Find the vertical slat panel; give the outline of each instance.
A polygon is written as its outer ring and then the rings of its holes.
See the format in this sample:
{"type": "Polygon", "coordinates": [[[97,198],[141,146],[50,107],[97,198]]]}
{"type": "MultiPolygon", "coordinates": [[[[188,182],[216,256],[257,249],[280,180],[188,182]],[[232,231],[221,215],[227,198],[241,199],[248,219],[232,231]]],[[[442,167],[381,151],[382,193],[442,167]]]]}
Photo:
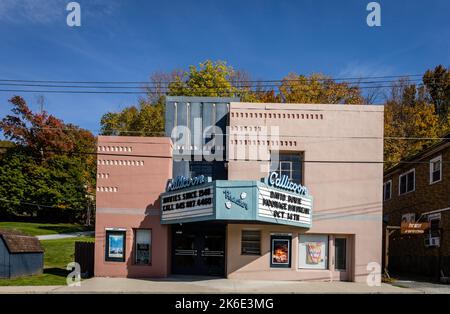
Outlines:
{"type": "Polygon", "coordinates": [[[4,244],[3,240],[0,236],[0,278],[9,278],[9,253],[5,245],[4,244]]]}

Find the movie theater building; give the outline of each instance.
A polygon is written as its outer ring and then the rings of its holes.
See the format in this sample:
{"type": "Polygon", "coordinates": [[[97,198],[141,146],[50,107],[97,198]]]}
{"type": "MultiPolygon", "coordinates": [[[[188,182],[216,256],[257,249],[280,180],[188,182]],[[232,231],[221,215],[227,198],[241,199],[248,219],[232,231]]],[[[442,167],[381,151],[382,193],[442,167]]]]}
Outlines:
{"type": "Polygon", "coordinates": [[[373,262],[381,264],[383,149],[383,106],[313,104],[276,104],[244,103],[232,98],[188,97],[168,97],[166,103],[166,137],[144,137],[100,136],[98,140],[98,164],[95,269],[95,276],[146,277],[163,277],[173,274],[210,275],[241,279],[281,280],[364,281],[373,268],[373,262]],[[212,159],[223,153],[226,160],[212,159]],[[216,132],[211,134],[211,125],[216,132]]]}

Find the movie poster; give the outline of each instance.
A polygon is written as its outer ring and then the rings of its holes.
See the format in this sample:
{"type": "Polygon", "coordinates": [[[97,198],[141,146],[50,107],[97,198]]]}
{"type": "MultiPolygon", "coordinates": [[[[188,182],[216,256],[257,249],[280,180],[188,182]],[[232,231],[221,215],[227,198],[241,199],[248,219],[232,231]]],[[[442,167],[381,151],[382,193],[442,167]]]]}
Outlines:
{"type": "Polygon", "coordinates": [[[108,257],[110,258],[119,259],[123,259],[124,257],[124,234],[116,233],[112,234],[109,234],[108,241],[108,257]]]}
{"type": "Polygon", "coordinates": [[[272,238],[271,264],[274,267],[290,267],[290,246],[291,242],[290,238],[272,238]]]}
{"type": "Polygon", "coordinates": [[[322,255],[322,251],[323,243],[321,242],[307,242],[306,245],[307,254],[306,263],[316,265],[320,263],[321,261],[322,255]]]}
{"type": "Polygon", "coordinates": [[[327,269],[328,265],[328,235],[300,235],[299,244],[299,268],[306,269],[327,269]]]}

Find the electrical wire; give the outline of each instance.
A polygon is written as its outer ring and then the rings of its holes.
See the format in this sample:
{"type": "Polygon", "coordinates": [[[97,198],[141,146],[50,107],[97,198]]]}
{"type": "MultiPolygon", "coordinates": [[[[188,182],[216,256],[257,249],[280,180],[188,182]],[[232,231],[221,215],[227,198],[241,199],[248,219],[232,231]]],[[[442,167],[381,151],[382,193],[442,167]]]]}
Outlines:
{"type": "MultiPolygon", "coordinates": [[[[449,137],[400,137],[388,136],[384,137],[368,136],[326,136],[304,135],[283,135],[277,134],[281,137],[300,138],[313,138],[336,139],[373,139],[396,140],[449,140],[449,137]]],[[[161,135],[165,135],[164,131],[157,132],[151,131],[122,130],[118,129],[108,129],[108,131],[113,132],[139,134],[161,135]]],[[[32,127],[32,129],[47,130],[77,131],[83,130],[92,131],[102,131],[99,129],[83,129],[67,128],[37,127],[32,127]]],[[[218,135],[230,136],[242,135],[237,131],[236,133],[224,133],[218,135]]],[[[244,132],[245,136],[262,136],[257,134],[248,134],[244,132]]],[[[115,142],[107,142],[110,143],[131,143],[127,142],[113,141],[115,142]]]]}
{"type": "MultiPolygon", "coordinates": [[[[157,158],[170,159],[174,157],[170,156],[153,155],[141,154],[133,154],[113,153],[95,152],[75,151],[53,150],[43,150],[42,154],[43,153],[50,153],[66,155],[85,155],[98,156],[121,157],[150,158],[157,158]]],[[[361,160],[302,160],[302,162],[307,163],[315,163],[338,164],[380,164],[391,163],[414,164],[428,164],[430,161],[391,161],[379,160],[381,161],[361,160]]],[[[268,160],[248,159],[238,159],[241,161],[266,161],[268,160]]],[[[450,163],[450,161],[442,160],[441,163],[450,163]]],[[[11,147],[5,146],[0,146],[0,148],[9,148],[11,147]]]]}
{"type": "MultiPolygon", "coordinates": [[[[31,80],[9,79],[0,79],[0,82],[15,82],[38,83],[44,83],[79,84],[146,84],[150,83],[155,84],[169,84],[174,82],[172,81],[148,82],[144,81],[78,81],[56,80],[31,80]]],[[[406,74],[402,75],[373,76],[348,77],[344,78],[318,78],[315,80],[322,81],[326,81],[330,80],[339,81],[359,80],[364,79],[373,79],[396,78],[421,77],[424,75],[422,74],[406,74]]],[[[279,80],[243,80],[238,82],[250,83],[251,82],[257,83],[262,82],[283,82],[283,79],[279,80]]],[[[288,81],[304,81],[301,79],[285,79],[288,81]]],[[[309,78],[307,75],[305,78],[309,78]]]]}

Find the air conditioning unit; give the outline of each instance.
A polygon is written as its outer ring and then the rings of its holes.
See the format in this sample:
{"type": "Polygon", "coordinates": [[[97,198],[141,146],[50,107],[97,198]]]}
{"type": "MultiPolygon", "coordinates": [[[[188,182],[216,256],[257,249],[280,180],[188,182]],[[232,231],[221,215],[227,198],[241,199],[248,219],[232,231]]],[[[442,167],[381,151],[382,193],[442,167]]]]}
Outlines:
{"type": "Polygon", "coordinates": [[[438,237],[433,237],[430,235],[426,235],[424,241],[425,246],[428,247],[439,247],[440,245],[440,238],[438,237]]]}

